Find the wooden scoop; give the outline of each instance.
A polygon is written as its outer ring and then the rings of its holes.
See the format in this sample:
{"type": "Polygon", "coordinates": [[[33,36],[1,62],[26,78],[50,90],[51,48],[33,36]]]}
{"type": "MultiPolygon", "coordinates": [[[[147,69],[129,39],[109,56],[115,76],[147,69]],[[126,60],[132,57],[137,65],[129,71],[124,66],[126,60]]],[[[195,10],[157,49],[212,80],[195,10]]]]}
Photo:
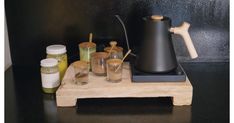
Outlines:
{"type": "Polygon", "coordinates": [[[121,61],[120,65],[119,65],[115,71],[116,72],[117,72],[124,60],[129,54],[130,54],[131,50],[130,48],[129,50],[125,55],[121,61]]]}
{"type": "Polygon", "coordinates": [[[92,42],[93,34],[91,32],[89,35],[89,42],[91,43],[92,42]]]}

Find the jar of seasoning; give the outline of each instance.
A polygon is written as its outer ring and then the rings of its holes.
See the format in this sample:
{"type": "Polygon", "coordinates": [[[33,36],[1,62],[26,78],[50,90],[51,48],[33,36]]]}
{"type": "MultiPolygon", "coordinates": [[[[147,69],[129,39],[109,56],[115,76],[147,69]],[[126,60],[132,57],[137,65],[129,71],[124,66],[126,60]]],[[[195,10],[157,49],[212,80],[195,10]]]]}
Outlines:
{"type": "Polygon", "coordinates": [[[58,61],[56,59],[52,58],[49,58],[41,60],[40,65],[41,63],[41,78],[43,91],[46,93],[55,93],[60,84],[60,77],[58,65],[58,61]]]}
{"type": "Polygon", "coordinates": [[[46,48],[47,58],[54,58],[58,60],[58,66],[60,75],[60,79],[61,81],[65,73],[68,66],[67,57],[66,51],[66,47],[63,45],[51,45],[46,48]]]}
{"type": "Polygon", "coordinates": [[[92,71],[95,75],[100,76],[105,76],[106,74],[106,61],[108,58],[108,53],[104,52],[94,52],[96,53],[92,53],[91,56],[91,65],[92,71]]]}
{"type": "Polygon", "coordinates": [[[96,52],[96,44],[92,42],[83,42],[79,44],[80,59],[81,61],[85,61],[88,62],[89,66],[90,65],[91,55],[92,53],[96,52]]]}
{"type": "Polygon", "coordinates": [[[115,41],[111,41],[110,43],[110,47],[108,47],[104,48],[104,51],[108,53],[110,53],[110,58],[117,59],[122,59],[123,57],[123,48],[115,45],[117,45],[117,42],[115,41]]]}

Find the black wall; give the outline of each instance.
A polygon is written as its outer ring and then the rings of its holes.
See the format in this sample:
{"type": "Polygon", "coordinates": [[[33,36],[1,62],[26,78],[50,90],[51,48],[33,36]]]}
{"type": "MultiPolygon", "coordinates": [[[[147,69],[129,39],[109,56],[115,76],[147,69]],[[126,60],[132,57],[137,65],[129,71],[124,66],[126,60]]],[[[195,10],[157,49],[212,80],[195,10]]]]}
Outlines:
{"type": "Polygon", "coordinates": [[[119,14],[124,21],[127,27],[131,47],[137,52],[137,48],[140,42],[139,37],[141,33],[141,19],[142,17],[154,14],[159,14],[171,17],[173,26],[178,26],[184,21],[190,22],[191,26],[190,33],[199,55],[199,58],[195,60],[189,60],[188,53],[180,36],[174,35],[173,40],[178,59],[181,61],[207,62],[222,61],[229,61],[229,0],[5,0],[5,6],[7,23],[9,36],[12,61],[14,65],[39,65],[40,60],[45,57],[45,49],[47,45],[56,44],[60,43],[66,45],[68,50],[69,60],[70,62],[78,58],[78,42],[87,41],[89,32],[94,32],[94,40],[98,45],[100,49],[111,40],[117,40],[124,47],[126,48],[123,30],[114,15],[119,14]]]}

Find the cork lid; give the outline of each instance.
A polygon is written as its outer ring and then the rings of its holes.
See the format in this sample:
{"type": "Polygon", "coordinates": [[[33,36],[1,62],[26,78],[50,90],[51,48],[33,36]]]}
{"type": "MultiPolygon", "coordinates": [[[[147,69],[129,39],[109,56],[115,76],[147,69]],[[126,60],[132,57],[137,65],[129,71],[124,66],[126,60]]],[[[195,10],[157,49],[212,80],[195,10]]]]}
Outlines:
{"type": "Polygon", "coordinates": [[[96,44],[92,42],[83,42],[79,44],[79,47],[84,48],[91,48],[96,47],[96,44]]]}
{"type": "Polygon", "coordinates": [[[122,61],[121,59],[109,59],[108,61],[107,59],[107,64],[114,65],[119,65],[123,62],[122,61]]]}
{"type": "Polygon", "coordinates": [[[76,61],[72,63],[72,66],[75,68],[82,68],[80,69],[87,68],[87,70],[89,65],[88,62],[84,61],[83,61],[76,61]]]}
{"type": "Polygon", "coordinates": [[[121,47],[116,46],[117,44],[117,42],[115,41],[111,41],[110,43],[110,47],[108,47],[104,48],[104,51],[109,53],[111,49],[112,45],[113,47],[113,48],[111,52],[122,52],[123,50],[123,48],[121,47]]]}
{"type": "Polygon", "coordinates": [[[104,52],[95,52],[91,54],[91,57],[94,58],[107,58],[108,57],[108,53],[104,52]]]}
{"type": "Polygon", "coordinates": [[[151,19],[159,21],[163,19],[163,16],[161,15],[153,15],[152,14],[151,19]]]}

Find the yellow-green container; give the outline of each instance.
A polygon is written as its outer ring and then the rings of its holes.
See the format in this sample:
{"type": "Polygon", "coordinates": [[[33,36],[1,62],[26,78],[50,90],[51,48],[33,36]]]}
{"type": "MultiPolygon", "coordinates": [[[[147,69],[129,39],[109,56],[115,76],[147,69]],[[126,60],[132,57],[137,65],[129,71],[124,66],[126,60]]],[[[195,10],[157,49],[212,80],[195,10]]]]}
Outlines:
{"type": "Polygon", "coordinates": [[[60,79],[61,81],[65,73],[68,66],[67,56],[66,51],[66,46],[62,45],[51,45],[47,47],[46,50],[47,54],[47,58],[54,58],[58,60],[58,66],[60,74],[60,79]]]}
{"type": "Polygon", "coordinates": [[[90,66],[91,54],[95,52],[96,52],[96,44],[92,42],[83,42],[79,44],[80,59],[81,61],[85,61],[89,63],[90,66]]]}

